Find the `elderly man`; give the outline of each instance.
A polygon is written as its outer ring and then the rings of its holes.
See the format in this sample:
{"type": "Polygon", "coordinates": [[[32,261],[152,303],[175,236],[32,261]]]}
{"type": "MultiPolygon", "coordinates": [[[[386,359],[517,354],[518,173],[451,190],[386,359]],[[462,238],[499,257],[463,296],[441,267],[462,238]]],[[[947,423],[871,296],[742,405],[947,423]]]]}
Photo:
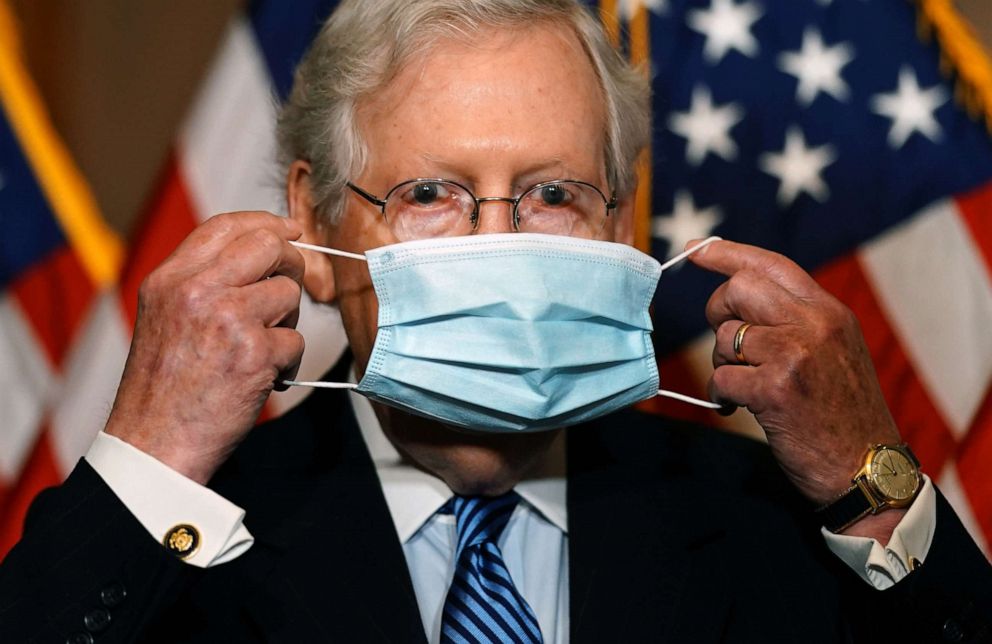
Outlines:
{"type": "Polygon", "coordinates": [[[706,313],[716,333],[711,398],[725,406],[747,406],[764,426],[770,446],[617,408],[658,392],[646,309],[659,274],[656,262],[625,246],[632,242],[633,161],[649,134],[648,87],[611,50],[592,17],[572,0],[352,0],[341,4],[302,63],[278,126],[287,167],[288,219],[259,212],[219,215],[198,228],[144,283],[132,349],[107,428],[65,483],[36,501],[19,544],[0,568],[0,638],[4,641],[435,641],[592,642],[965,641],[986,636],[992,591],[990,567],[901,441],[881,395],[854,318],[789,259],[755,248],[718,240],[698,249],[690,261],[730,278],[713,294],[706,313]],[[320,390],[284,418],[252,430],[267,393],[292,381],[305,344],[294,327],[302,286],[318,301],[339,304],[352,352],[324,380],[359,391],[320,390]]]}

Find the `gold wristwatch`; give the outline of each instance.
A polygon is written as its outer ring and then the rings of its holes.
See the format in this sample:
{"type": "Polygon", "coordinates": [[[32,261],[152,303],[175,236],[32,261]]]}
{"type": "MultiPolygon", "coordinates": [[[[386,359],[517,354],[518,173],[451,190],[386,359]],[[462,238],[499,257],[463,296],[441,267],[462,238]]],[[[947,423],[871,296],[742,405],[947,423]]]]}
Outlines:
{"type": "Polygon", "coordinates": [[[919,467],[919,462],[907,445],[888,445],[876,444],[867,451],[864,464],[852,479],[852,486],[839,498],[820,508],[816,512],[825,527],[832,532],[840,532],[869,513],[874,515],[890,508],[901,508],[910,505],[917,495],[922,485],[922,478],[919,467]]]}

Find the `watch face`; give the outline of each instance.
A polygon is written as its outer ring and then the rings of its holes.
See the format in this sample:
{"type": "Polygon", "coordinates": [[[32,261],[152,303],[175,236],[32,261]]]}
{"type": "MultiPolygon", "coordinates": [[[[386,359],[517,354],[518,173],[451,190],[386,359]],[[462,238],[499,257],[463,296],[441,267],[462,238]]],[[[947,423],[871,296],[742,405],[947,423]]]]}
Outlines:
{"type": "Polygon", "coordinates": [[[875,452],[871,462],[870,477],[877,490],[891,501],[897,502],[911,499],[916,491],[919,483],[919,475],[918,470],[912,461],[900,451],[884,447],[875,452]]]}

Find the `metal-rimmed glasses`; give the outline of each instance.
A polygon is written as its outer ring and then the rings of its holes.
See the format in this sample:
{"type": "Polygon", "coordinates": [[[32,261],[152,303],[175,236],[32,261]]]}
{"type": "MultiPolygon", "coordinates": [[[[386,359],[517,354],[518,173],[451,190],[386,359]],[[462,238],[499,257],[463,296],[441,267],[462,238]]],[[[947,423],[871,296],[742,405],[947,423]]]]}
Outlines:
{"type": "Polygon", "coordinates": [[[593,184],[576,180],[556,180],[539,183],[527,189],[518,197],[476,197],[468,188],[454,181],[436,178],[418,178],[405,181],[395,186],[382,199],[349,182],[348,187],[358,195],[377,206],[395,235],[401,241],[470,234],[478,227],[481,204],[488,202],[504,202],[512,205],[511,224],[514,231],[562,235],[593,239],[601,233],[610,214],[618,205],[615,193],[609,199],[593,184]]]}

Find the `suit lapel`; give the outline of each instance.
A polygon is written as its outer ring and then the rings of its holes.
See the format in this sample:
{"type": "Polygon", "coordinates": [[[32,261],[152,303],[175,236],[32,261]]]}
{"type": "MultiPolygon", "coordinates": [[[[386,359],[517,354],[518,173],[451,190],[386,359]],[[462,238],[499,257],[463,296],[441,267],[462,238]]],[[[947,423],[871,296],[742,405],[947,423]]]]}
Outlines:
{"type": "Polygon", "coordinates": [[[316,508],[319,518],[314,525],[300,533],[280,566],[286,584],[291,587],[294,600],[315,623],[326,641],[361,641],[408,642],[424,641],[424,634],[411,581],[399,541],[378,487],[342,473],[341,481],[328,482],[321,495],[327,501],[316,508]]]}
{"type": "Polygon", "coordinates": [[[264,478],[256,476],[245,499],[262,499],[255,508],[246,506],[248,526],[257,540],[252,550],[254,576],[264,591],[249,601],[248,613],[270,641],[427,642],[404,556],[372,463],[344,394],[315,392],[304,406],[293,412],[286,427],[274,426],[268,430],[305,434],[299,449],[322,455],[306,468],[280,468],[264,478]]]}
{"type": "Polygon", "coordinates": [[[572,643],[613,641],[718,642],[729,610],[729,596],[724,573],[725,529],[713,509],[715,505],[679,477],[678,454],[659,443],[657,427],[647,442],[613,423],[623,416],[614,416],[610,427],[584,426],[570,430],[568,496],[571,627],[572,643]],[[659,445],[656,458],[643,455],[644,446],[659,445]],[[624,449],[639,449],[643,452],[631,459],[624,449]]]}

